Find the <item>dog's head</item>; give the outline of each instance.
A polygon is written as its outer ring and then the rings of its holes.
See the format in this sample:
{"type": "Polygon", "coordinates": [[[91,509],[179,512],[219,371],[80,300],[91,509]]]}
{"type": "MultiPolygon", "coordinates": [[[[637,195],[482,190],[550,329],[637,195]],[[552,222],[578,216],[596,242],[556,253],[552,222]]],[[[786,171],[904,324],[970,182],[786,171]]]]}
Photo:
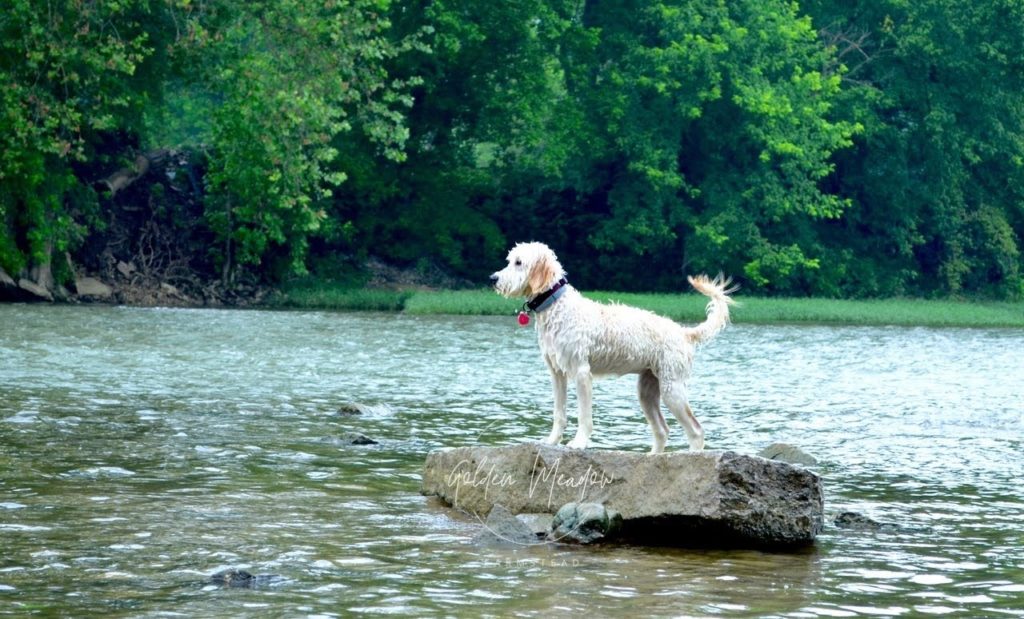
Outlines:
{"type": "Polygon", "coordinates": [[[518,243],[507,255],[507,266],[491,275],[491,279],[498,293],[506,297],[533,297],[552,287],[565,274],[554,253],[547,245],[538,242],[518,243]]]}

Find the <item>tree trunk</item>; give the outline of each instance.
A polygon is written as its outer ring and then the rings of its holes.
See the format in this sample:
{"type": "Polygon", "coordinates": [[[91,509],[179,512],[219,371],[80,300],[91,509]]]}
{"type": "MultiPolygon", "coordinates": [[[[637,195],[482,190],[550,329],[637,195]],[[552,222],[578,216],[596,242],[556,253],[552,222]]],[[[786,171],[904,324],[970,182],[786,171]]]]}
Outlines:
{"type": "Polygon", "coordinates": [[[227,219],[227,233],[225,239],[224,261],[222,273],[222,284],[225,289],[229,289],[233,275],[232,252],[233,221],[230,198],[228,198],[226,211],[227,219]]]}
{"type": "Polygon", "coordinates": [[[39,286],[48,291],[54,291],[54,281],[52,273],[52,262],[53,240],[47,240],[45,246],[45,257],[29,269],[29,279],[39,286]]]}
{"type": "Polygon", "coordinates": [[[109,176],[96,182],[96,186],[107,191],[111,197],[129,186],[148,172],[152,165],[162,163],[170,152],[166,149],[156,149],[136,156],[133,166],[119,169],[109,176]]]}

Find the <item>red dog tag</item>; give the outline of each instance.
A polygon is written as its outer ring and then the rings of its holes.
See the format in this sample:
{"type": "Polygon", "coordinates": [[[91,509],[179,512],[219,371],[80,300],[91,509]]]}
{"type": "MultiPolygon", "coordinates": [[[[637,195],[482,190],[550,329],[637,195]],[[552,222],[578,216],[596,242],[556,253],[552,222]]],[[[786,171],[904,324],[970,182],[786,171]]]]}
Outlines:
{"type": "Polygon", "coordinates": [[[520,312],[518,315],[518,322],[520,326],[527,326],[530,321],[529,315],[525,312],[520,312]]]}

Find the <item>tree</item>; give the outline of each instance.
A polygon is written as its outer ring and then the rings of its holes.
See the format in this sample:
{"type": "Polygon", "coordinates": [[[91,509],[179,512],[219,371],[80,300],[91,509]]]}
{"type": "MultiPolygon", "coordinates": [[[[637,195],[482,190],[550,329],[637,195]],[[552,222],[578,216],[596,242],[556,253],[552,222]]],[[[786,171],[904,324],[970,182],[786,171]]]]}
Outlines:
{"type": "MultiPolygon", "coordinates": [[[[112,133],[137,131],[149,94],[159,83],[146,60],[152,55],[155,40],[143,24],[150,22],[155,3],[145,0],[82,3],[71,0],[54,0],[43,6],[27,0],[9,0],[0,16],[0,143],[0,267],[14,273],[25,272],[45,288],[52,288],[51,261],[79,242],[97,217],[96,194],[80,175],[89,171],[88,163],[107,155],[102,146],[112,133]]],[[[55,261],[59,279],[70,275],[65,261],[55,261]]]]}
{"type": "MultiPolygon", "coordinates": [[[[533,1],[484,3],[467,0],[413,0],[394,4],[391,13],[396,39],[419,35],[425,46],[389,62],[389,73],[402,80],[422,80],[412,92],[415,102],[408,114],[407,159],[401,162],[381,162],[367,145],[352,141],[342,151],[344,166],[352,171],[349,182],[338,190],[333,216],[351,225],[336,237],[334,248],[373,252],[403,263],[432,259],[463,274],[479,275],[480,265],[505,249],[505,236],[499,226],[500,197],[514,191],[519,179],[527,176],[549,182],[560,175],[571,155],[562,147],[573,143],[560,138],[570,131],[561,112],[566,96],[556,51],[568,23],[562,14],[572,2],[533,1]]],[[[521,216],[531,217],[532,204],[521,216]]]]}
{"type": "Polygon", "coordinates": [[[1012,2],[960,3],[949,0],[906,2],[899,0],[867,0],[857,3],[820,1],[805,4],[822,28],[823,41],[846,53],[842,60],[849,65],[840,106],[863,121],[866,130],[852,149],[838,155],[834,191],[853,200],[843,220],[821,228],[822,244],[835,249],[838,259],[824,272],[818,289],[833,294],[978,294],[1012,296],[1024,294],[1021,247],[1024,231],[1024,128],[1024,42],[1018,34],[1024,27],[1024,7],[1012,2]]]}
{"type": "Polygon", "coordinates": [[[335,162],[342,137],[355,123],[390,159],[403,159],[402,147],[407,136],[402,110],[412,104],[403,81],[389,79],[383,63],[399,54],[409,42],[394,42],[385,37],[387,0],[342,0],[312,3],[295,0],[252,1],[226,0],[196,6],[186,0],[178,1],[179,20],[187,30],[178,48],[181,78],[189,97],[206,105],[190,112],[210,119],[198,139],[208,151],[207,220],[220,239],[217,251],[225,283],[233,277],[237,265],[270,263],[268,271],[304,272],[309,237],[320,229],[334,188],[347,178],[335,162]]]}
{"type": "Polygon", "coordinates": [[[626,289],[680,289],[681,271],[727,271],[755,291],[842,296],[909,294],[1024,295],[1024,38],[1024,8],[1007,0],[968,6],[951,0],[759,1],[749,0],[536,0],[484,3],[467,0],[115,0],[93,2],[8,0],[0,24],[0,268],[53,289],[71,276],[66,254],[87,238],[94,254],[104,226],[124,232],[117,209],[130,199],[144,203],[132,212],[171,202],[184,186],[135,192],[153,153],[181,146],[203,155],[189,158],[188,205],[164,219],[188,240],[174,247],[203,249],[202,264],[230,287],[242,270],[270,281],[305,269],[308,250],[329,261],[373,253],[399,262],[436,261],[465,276],[483,278],[511,240],[544,240],[556,246],[578,284],[626,289]]]}
{"type": "Polygon", "coordinates": [[[597,250],[624,250],[637,254],[658,254],[696,270],[723,269],[745,278],[747,284],[770,290],[799,290],[819,262],[806,240],[796,233],[811,220],[841,216],[845,202],[822,189],[822,181],[832,172],[831,154],[848,145],[858,126],[835,115],[834,104],[840,88],[840,77],[822,72],[829,55],[818,43],[815,30],[794,4],[782,2],[647,2],[625,0],[588,3],[582,22],[596,43],[565,61],[587,65],[570,68],[572,94],[591,115],[598,146],[591,164],[606,176],[605,187],[591,184],[589,200],[607,212],[606,219],[590,236],[597,250]]]}

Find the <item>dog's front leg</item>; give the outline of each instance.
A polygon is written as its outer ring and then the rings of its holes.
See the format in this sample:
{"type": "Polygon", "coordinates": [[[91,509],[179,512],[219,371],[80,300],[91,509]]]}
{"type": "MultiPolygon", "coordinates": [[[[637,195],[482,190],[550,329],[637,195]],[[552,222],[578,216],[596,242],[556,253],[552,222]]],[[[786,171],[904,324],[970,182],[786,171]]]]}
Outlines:
{"type": "Polygon", "coordinates": [[[551,433],[543,442],[547,444],[556,445],[560,442],[566,426],[567,379],[566,374],[552,367],[550,368],[553,387],[554,401],[553,426],[551,433]]]}
{"type": "Polygon", "coordinates": [[[576,383],[578,407],[578,426],[576,435],[568,444],[568,448],[579,449],[585,449],[589,444],[593,429],[592,416],[592,377],[589,366],[578,370],[576,377],[576,383]]]}

